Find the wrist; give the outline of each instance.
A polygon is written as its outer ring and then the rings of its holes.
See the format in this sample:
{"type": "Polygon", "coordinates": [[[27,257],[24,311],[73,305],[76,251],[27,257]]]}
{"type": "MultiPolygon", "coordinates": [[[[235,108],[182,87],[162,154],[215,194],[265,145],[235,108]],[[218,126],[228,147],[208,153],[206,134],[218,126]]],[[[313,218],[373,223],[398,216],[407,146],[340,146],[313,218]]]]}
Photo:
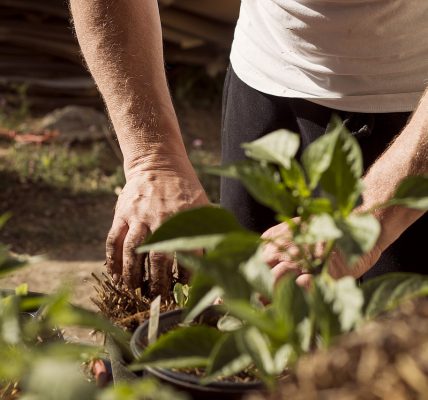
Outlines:
{"type": "Polygon", "coordinates": [[[124,162],[124,172],[127,181],[136,176],[145,175],[149,173],[169,172],[176,173],[179,171],[185,171],[186,173],[193,172],[193,168],[189,160],[185,151],[179,153],[175,151],[173,152],[162,149],[157,150],[153,148],[150,152],[146,152],[142,155],[135,157],[124,162]]]}

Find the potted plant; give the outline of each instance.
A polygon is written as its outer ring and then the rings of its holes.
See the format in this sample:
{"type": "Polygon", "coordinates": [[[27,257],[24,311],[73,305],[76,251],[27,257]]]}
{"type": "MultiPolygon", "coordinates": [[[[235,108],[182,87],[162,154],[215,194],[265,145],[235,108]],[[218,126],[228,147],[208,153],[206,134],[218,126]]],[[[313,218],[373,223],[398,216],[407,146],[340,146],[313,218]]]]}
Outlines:
{"type": "MultiPolygon", "coordinates": [[[[369,213],[353,213],[361,196],[362,156],[357,142],[338,119],[334,118],[327,133],[308,147],[303,153],[301,165],[295,158],[299,145],[299,135],[286,131],[277,131],[254,142],[243,145],[249,160],[238,164],[211,169],[211,172],[240,180],[255,199],[276,212],[278,221],[287,223],[299,252],[287,255],[313,276],[312,286],[307,290],[298,286],[293,277],[286,277],[275,285],[273,276],[262,258],[262,247],[267,243],[254,233],[243,229],[229,212],[217,207],[204,207],[182,212],[167,220],[145,243],[138,251],[175,252],[179,263],[192,272],[191,288],[187,306],[181,321],[170,322],[170,315],[161,318],[159,339],[144,350],[133,348],[137,359],[132,368],[148,370],[167,381],[171,369],[186,370],[202,367],[203,375],[197,379],[174,375],[174,379],[181,379],[184,388],[190,380],[197,385],[211,387],[217,381],[249,370],[269,388],[274,386],[279,376],[303,354],[317,347],[329,346],[334,338],[359,326],[365,319],[373,317],[399,303],[402,299],[427,294],[428,278],[412,274],[393,274],[380,277],[359,286],[353,277],[335,280],[327,273],[333,249],[339,250],[350,266],[375,245],[380,231],[379,222],[369,213]],[[221,296],[223,300],[223,315],[217,322],[217,327],[195,323],[195,318],[221,296]],[[204,249],[202,256],[191,252],[197,249],[204,249]]],[[[404,180],[389,203],[377,207],[397,205],[426,210],[428,206],[428,176],[419,176],[404,180]]],[[[141,342],[142,327],[133,341],[141,342]]]]}

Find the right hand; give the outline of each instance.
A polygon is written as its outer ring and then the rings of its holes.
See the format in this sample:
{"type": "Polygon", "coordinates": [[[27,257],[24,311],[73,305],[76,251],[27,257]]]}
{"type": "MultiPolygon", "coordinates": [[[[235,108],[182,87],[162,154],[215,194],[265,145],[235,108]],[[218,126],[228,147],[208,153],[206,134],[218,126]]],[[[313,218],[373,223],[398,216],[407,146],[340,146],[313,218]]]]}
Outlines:
{"type": "MultiPolygon", "coordinates": [[[[173,166],[161,162],[143,169],[128,176],[127,182],[118,198],[113,223],[107,238],[106,249],[106,264],[108,272],[115,278],[122,276],[125,284],[131,288],[139,287],[142,281],[143,265],[143,254],[137,254],[135,250],[144,241],[148,234],[157,229],[164,220],[173,214],[181,210],[208,204],[208,199],[189,161],[184,158],[173,166]]],[[[167,296],[170,288],[172,275],[172,260],[163,254],[150,253],[149,257],[150,265],[150,282],[151,294],[167,296]]]]}

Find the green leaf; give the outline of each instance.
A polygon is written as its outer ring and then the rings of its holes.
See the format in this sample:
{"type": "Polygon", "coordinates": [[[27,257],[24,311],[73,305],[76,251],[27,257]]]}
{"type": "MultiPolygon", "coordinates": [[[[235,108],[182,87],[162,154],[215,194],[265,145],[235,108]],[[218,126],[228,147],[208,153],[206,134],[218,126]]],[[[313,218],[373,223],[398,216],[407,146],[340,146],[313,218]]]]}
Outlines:
{"type": "Polygon", "coordinates": [[[239,319],[248,324],[256,327],[268,335],[276,340],[283,340],[284,336],[282,332],[278,331],[278,327],[276,323],[272,319],[270,316],[268,316],[264,310],[254,308],[247,301],[239,300],[233,300],[225,299],[224,303],[229,313],[239,319]]]}
{"type": "Polygon", "coordinates": [[[159,252],[164,252],[171,253],[177,251],[189,251],[199,249],[207,249],[215,247],[218,243],[224,239],[225,235],[223,234],[214,234],[212,235],[203,235],[192,237],[185,237],[161,241],[160,242],[145,244],[137,248],[137,253],[145,253],[150,251],[159,252]]]}
{"type": "Polygon", "coordinates": [[[51,325],[60,327],[69,326],[78,326],[98,330],[110,334],[121,347],[124,352],[129,352],[128,344],[129,342],[129,334],[113,324],[99,314],[95,312],[71,305],[68,301],[69,295],[67,291],[62,291],[52,296],[46,297],[46,304],[43,310],[43,316],[51,321],[51,325]]]}
{"type": "Polygon", "coordinates": [[[333,206],[330,199],[326,198],[307,198],[309,199],[304,199],[302,216],[307,218],[312,215],[322,214],[326,213],[327,214],[333,214],[333,206]]]}
{"type": "Polygon", "coordinates": [[[180,308],[184,308],[187,302],[189,295],[189,287],[188,285],[184,285],[180,283],[176,283],[174,286],[173,291],[174,299],[176,303],[180,308]]]}
{"type": "Polygon", "coordinates": [[[401,182],[393,198],[387,205],[399,205],[411,208],[423,210],[428,210],[428,176],[413,176],[405,179],[401,182]]]}
{"type": "Polygon", "coordinates": [[[147,366],[153,366],[167,368],[200,367],[207,366],[211,352],[217,342],[221,339],[223,334],[215,328],[199,325],[201,326],[193,326],[178,328],[168,332],[160,337],[156,342],[147,348],[132,367],[132,370],[138,370],[147,366]]]}
{"type": "Polygon", "coordinates": [[[198,298],[192,297],[191,309],[189,305],[189,311],[185,318],[184,323],[188,323],[192,321],[207,308],[213,305],[214,302],[223,295],[223,291],[219,286],[215,286],[210,288],[207,292],[203,293],[201,297],[198,298]]]}
{"type": "Polygon", "coordinates": [[[295,197],[299,196],[303,198],[310,196],[311,192],[307,184],[305,175],[303,170],[296,160],[291,160],[289,168],[280,167],[280,172],[282,179],[284,183],[287,188],[291,189],[292,193],[295,197]]]}
{"type": "Polygon", "coordinates": [[[264,261],[262,253],[262,248],[260,247],[256,254],[250,258],[247,262],[242,263],[239,268],[240,271],[243,276],[256,292],[260,293],[268,299],[272,298],[274,283],[274,277],[270,269],[264,261]]]}
{"type": "Polygon", "coordinates": [[[333,196],[337,207],[344,215],[348,215],[354,207],[358,199],[361,192],[361,185],[360,180],[363,169],[362,156],[360,148],[356,140],[343,125],[339,118],[333,116],[328,131],[325,135],[310,145],[303,154],[303,162],[311,183],[311,188],[314,188],[320,182],[322,190],[333,196]]]}
{"type": "MultiPolygon", "coordinates": [[[[186,255],[179,253],[177,258],[180,263],[186,267],[191,266],[192,271],[196,271],[195,278],[192,282],[192,288],[188,305],[188,309],[193,309],[213,287],[217,287],[218,297],[224,294],[231,298],[249,299],[251,294],[251,288],[248,282],[244,279],[239,270],[240,263],[249,256],[247,246],[235,246],[234,240],[239,238],[234,236],[229,243],[231,247],[227,247],[227,240],[224,243],[226,247],[222,250],[216,249],[202,257],[186,254],[186,255]]],[[[211,295],[203,300],[205,304],[208,301],[211,295]]]]}
{"type": "MultiPolygon", "coordinates": [[[[221,235],[231,232],[243,230],[234,216],[228,211],[224,209],[210,206],[196,208],[178,213],[165,221],[146,241],[140,252],[146,250],[152,250],[146,245],[167,241],[188,238],[199,238],[198,241],[208,237],[212,237],[214,241],[221,235]]],[[[208,240],[208,243],[204,242],[202,247],[205,247],[211,243],[208,240]]],[[[185,251],[190,247],[183,244],[185,251]]],[[[191,246],[191,249],[195,248],[196,244],[191,246]]]]}
{"type": "Polygon", "coordinates": [[[269,162],[281,165],[289,169],[291,161],[295,156],[298,150],[300,143],[300,139],[298,135],[289,131],[282,129],[268,134],[257,140],[250,143],[245,143],[241,145],[245,149],[245,153],[248,157],[256,160],[269,162]]]}
{"type": "Polygon", "coordinates": [[[261,242],[260,236],[259,235],[249,231],[243,231],[241,232],[233,232],[226,235],[218,242],[214,248],[206,252],[206,259],[219,264],[229,265],[236,270],[238,264],[247,260],[256,252],[261,242]]]}
{"type": "Polygon", "coordinates": [[[307,175],[309,179],[309,184],[311,189],[314,189],[318,184],[322,175],[331,165],[335,148],[341,129],[337,124],[333,124],[330,130],[328,130],[326,134],[310,144],[304,151],[302,157],[302,162],[307,175]]]}
{"type": "Polygon", "coordinates": [[[294,362],[295,356],[295,352],[293,348],[294,347],[289,344],[285,344],[279,348],[275,353],[274,356],[275,374],[279,375],[280,374],[284,371],[286,367],[290,365],[293,360],[294,362]]]}
{"type": "Polygon", "coordinates": [[[225,377],[234,375],[240,372],[246,368],[251,364],[251,357],[247,354],[241,352],[237,344],[236,337],[237,334],[226,334],[219,340],[213,349],[210,358],[210,363],[207,372],[207,377],[203,379],[203,383],[209,383],[215,380],[219,376],[225,377]]]}
{"type": "Polygon", "coordinates": [[[37,360],[32,367],[29,375],[25,381],[24,386],[24,393],[34,395],[37,399],[50,400],[64,400],[91,399],[95,398],[97,390],[95,386],[87,381],[79,369],[79,363],[61,360],[49,359],[45,359],[37,360]]]}
{"type": "Polygon", "coordinates": [[[96,400],[142,400],[140,399],[149,400],[189,400],[190,398],[185,393],[176,391],[164,384],[150,378],[143,378],[145,379],[140,379],[130,382],[115,382],[114,386],[112,385],[102,391],[96,398],[96,400]]]}
{"type": "Polygon", "coordinates": [[[245,187],[255,200],[282,215],[291,217],[295,215],[296,201],[281,181],[279,174],[272,166],[255,163],[257,162],[247,161],[238,164],[227,166],[214,168],[210,168],[209,171],[222,176],[238,179],[245,187]]]}
{"type": "Polygon", "coordinates": [[[225,332],[233,332],[242,328],[244,323],[240,320],[228,314],[226,314],[218,320],[217,325],[217,327],[220,331],[225,332]]]}
{"type": "Polygon", "coordinates": [[[240,344],[243,351],[248,353],[255,365],[265,378],[267,377],[271,377],[276,373],[275,362],[270,350],[270,343],[268,339],[260,330],[253,326],[251,326],[242,332],[240,344]]]}
{"type": "Polygon", "coordinates": [[[410,273],[390,273],[369,280],[364,282],[361,287],[364,297],[364,316],[367,318],[373,318],[385,311],[390,310],[396,307],[404,301],[423,296],[428,296],[428,276],[410,273]]]}
{"type": "Polygon", "coordinates": [[[312,244],[329,241],[334,241],[342,236],[341,230],[337,227],[333,217],[327,214],[319,214],[312,217],[308,225],[307,230],[304,235],[304,244],[312,244]]]}
{"type": "Polygon", "coordinates": [[[357,286],[355,279],[351,277],[345,277],[338,280],[334,280],[332,279],[326,280],[322,278],[317,279],[317,284],[321,291],[324,299],[326,303],[331,305],[332,311],[337,315],[343,332],[349,331],[353,328],[360,322],[362,315],[362,309],[364,301],[362,291],[357,286]]]}
{"type": "Polygon", "coordinates": [[[28,295],[28,285],[27,283],[23,283],[21,284],[15,288],[15,294],[19,296],[24,296],[28,295]]]}
{"type": "Polygon", "coordinates": [[[295,276],[284,276],[277,284],[275,290],[272,306],[270,312],[277,326],[277,330],[281,335],[283,341],[291,341],[298,342],[299,339],[297,329],[298,324],[308,316],[309,312],[308,305],[305,296],[304,290],[295,283],[295,276]]]}
{"type": "Polygon", "coordinates": [[[337,246],[342,252],[346,259],[347,263],[351,266],[364,254],[372,250],[378,239],[381,229],[380,224],[376,218],[370,214],[351,214],[346,219],[338,221],[337,224],[339,228],[342,232],[342,236],[337,241],[337,246]]]}

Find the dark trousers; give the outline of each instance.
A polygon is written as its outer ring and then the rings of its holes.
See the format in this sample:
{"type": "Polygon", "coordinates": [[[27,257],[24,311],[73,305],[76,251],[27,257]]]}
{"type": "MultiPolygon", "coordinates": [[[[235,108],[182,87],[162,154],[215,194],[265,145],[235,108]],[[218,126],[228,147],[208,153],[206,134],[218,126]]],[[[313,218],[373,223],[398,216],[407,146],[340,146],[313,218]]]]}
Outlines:
{"type": "MultiPolygon", "coordinates": [[[[260,92],[250,87],[240,80],[230,66],[226,78],[223,97],[222,135],[222,162],[226,164],[246,159],[240,143],[253,141],[272,131],[283,128],[299,133],[301,138],[301,151],[313,141],[324,134],[333,113],[338,114],[358,141],[362,149],[365,170],[382,154],[393,139],[404,127],[409,117],[409,113],[357,113],[334,110],[303,99],[278,97],[260,92]]],[[[426,255],[428,228],[428,214],[426,214],[404,232],[398,240],[386,250],[379,261],[363,278],[373,277],[388,272],[398,271],[428,273],[426,255]]],[[[221,205],[233,212],[244,227],[261,233],[276,224],[274,213],[256,202],[237,180],[221,179],[221,205]]]]}

